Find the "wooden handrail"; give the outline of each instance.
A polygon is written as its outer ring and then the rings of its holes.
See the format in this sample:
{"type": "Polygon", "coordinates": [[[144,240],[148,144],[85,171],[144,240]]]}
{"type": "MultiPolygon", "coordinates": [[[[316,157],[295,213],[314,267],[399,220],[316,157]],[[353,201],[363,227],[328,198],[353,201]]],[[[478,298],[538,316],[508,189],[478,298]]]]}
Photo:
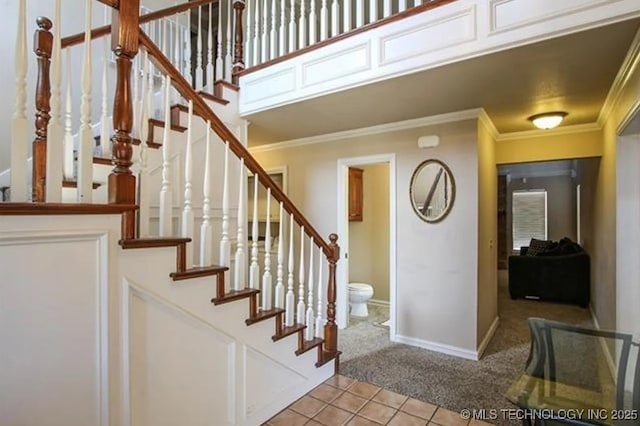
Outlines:
{"type": "Polygon", "coordinates": [[[298,224],[304,227],[305,233],[314,239],[316,245],[321,248],[327,257],[332,257],[335,250],[315,229],[276,183],[272,180],[268,174],[235,136],[216,115],[202,98],[197,93],[163,53],[146,34],[142,29],[140,29],[139,40],[141,45],[149,54],[150,58],[156,67],[171,78],[173,86],[185,99],[193,101],[194,113],[211,123],[211,129],[222,139],[228,143],[231,150],[236,156],[244,159],[245,166],[258,177],[260,182],[266,187],[271,188],[271,193],[277,201],[282,202],[285,210],[292,215],[298,224]]]}
{"type": "MultiPolygon", "coordinates": [[[[197,0],[184,3],[139,16],[139,23],[142,24],[146,23],[179,13],[183,12],[190,9],[209,4],[218,2],[218,0],[197,0]]],[[[84,41],[84,32],[62,38],[60,47],[65,48],[80,44],[84,41]]],[[[111,34],[111,25],[105,25],[91,30],[91,40],[111,34]]]]}
{"type": "Polygon", "coordinates": [[[119,9],[120,3],[120,1],[118,0],[98,0],[98,2],[99,2],[115,9],[119,9]]]}

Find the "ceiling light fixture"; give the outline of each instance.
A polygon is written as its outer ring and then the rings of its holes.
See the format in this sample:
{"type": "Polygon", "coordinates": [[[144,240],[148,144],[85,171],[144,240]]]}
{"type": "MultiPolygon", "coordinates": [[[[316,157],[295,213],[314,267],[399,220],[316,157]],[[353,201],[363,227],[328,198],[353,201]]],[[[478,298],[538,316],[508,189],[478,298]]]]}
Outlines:
{"type": "Polygon", "coordinates": [[[532,122],[535,127],[545,130],[554,128],[558,126],[568,114],[567,112],[560,111],[552,112],[537,114],[532,116],[527,119],[532,122]]]}

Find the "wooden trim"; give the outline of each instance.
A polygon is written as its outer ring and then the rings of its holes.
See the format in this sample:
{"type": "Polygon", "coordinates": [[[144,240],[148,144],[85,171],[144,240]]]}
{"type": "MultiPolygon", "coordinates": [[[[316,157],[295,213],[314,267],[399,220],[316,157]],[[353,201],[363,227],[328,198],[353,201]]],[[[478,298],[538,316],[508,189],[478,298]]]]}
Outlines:
{"type": "Polygon", "coordinates": [[[213,266],[199,267],[195,267],[187,269],[181,272],[174,272],[170,273],[170,277],[175,281],[193,278],[209,276],[218,275],[228,270],[230,268],[223,266],[211,265],[213,266]]]}
{"type": "MultiPolygon", "coordinates": [[[[149,121],[149,125],[152,126],[156,126],[162,128],[164,128],[166,124],[164,121],[158,119],[150,118],[149,121]]],[[[176,131],[182,133],[186,132],[189,129],[186,127],[171,123],[170,125],[170,129],[174,131],[176,131]]]]}
{"type": "MultiPolygon", "coordinates": [[[[182,12],[194,8],[212,3],[217,3],[219,0],[198,0],[184,3],[147,14],[140,15],[138,23],[143,24],[182,12]]],[[[61,43],[62,48],[65,48],[80,44],[84,42],[84,32],[62,38],[61,43]]],[[[111,30],[111,25],[105,25],[91,30],[91,40],[110,34],[111,30]]]]}
{"type": "Polygon", "coordinates": [[[259,310],[257,314],[250,317],[245,320],[245,324],[248,326],[265,320],[276,316],[284,314],[285,310],[278,308],[267,310],[259,310]]]}
{"type": "Polygon", "coordinates": [[[214,88],[217,88],[218,86],[222,87],[226,87],[237,92],[238,90],[239,92],[239,86],[230,82],[228,82],[224,80],[218,80],[214,82],[214,88]]]}
{"type": "Polygon", "coordinates": [[[307,326],[303,324],[294,324],[293,326],[285,327],[283,327],[281,331],[275,335],[272,336],[272,339],[274,342],[282,339],[288,336],[292,335],[296,333],[301,332],[307,328],[307,326]]]}
{"type": "Polygon", "coordinates": [[[457,0],[433,0],[428,3],[424,3],[383,19],[370,23],[358,28],[321,41],[317,43],[276,58],[245,69],[234,74],[235,76],[240,77],[248,74],[291,59],[304,54],[338,42],[348,38],[371,30],[383,26],[424,12],[447,4],[457,0]]]}
{"type": "Polygon", "coordinates": [[[106,5],[115,9],[119,9],[120,3],[120,1],[118,0],[99,0],[97,1],[105,5],[106,5]]]}
{"type": "Polygon", "coordinates": [[[249,298],[260,292],[256,289],[247,288],[240,290],[232,290],[227,293],[221,297],[216,297],[210,301],[215,305],[225,304],[231,302],[242,299],[249,298]]]}
{"type": "MultiPolygon", "coordinates": [[[[147,248],[170,247],[174,247],[191,242],[191,238],[174,238],[170,237],[166,238],[161,237],[157,238],[128,239],[122,239],[117,243],[124,249],[136,249],[147,248]]],[[[119,206],[117,205],[108,205],[111,206],[119,206]]]]}
{"type": "Polygon", "coordinates": [[[298,224],[304,227],[306,234],[314,239],[315,244],[321,248],[327,257],[332,256],[334,252],[333,248],[326,242],[276,183],[272,180],[268,174],[236,137],[195,91],[182,75],[177,71],[168,59],[146,34],[143,30],[140,30],[140,44],[148,53],[155,66],[165,74],[170,76],[173,84],[176,89],[184,98],[193,102],[194,113],[211,123],[211,129],[224,141],[228,141],[230,150],[237,156],[244,159],[245,166],[253,173],[258,176],[261,183],[266,187],[271,189],[271,194],[277,201],[282,202],[285,210],[292,215],[298,224]]]}
{"type": "Polygon", "coordinates": [[[321,345],[324,341],[323,339],[319,338],[314,338],[313,340],[307,341],[303,341],[301,345],[299,347],[295,352],[296,355],[299,356],[308,351],[312,349],[321,345]]]}
{"type": "Polygon", "coordinates": [[[15,215],[70,215],[93,214],[121,214],[130,211],[135,211],[139,206],[120,204],[121,205],[103,204],[54,203],[18,203],[6,202],[0,204],[0,215],[4,216],[15,215]]]}
{"type": "Polygon", "coordinates": [[[207,92],[203,91],[200,91],[197,93],[206,99],[219,103],[223,105],[227,105],[229,102],[228,100],[224,99],[221,97],[214,94],[211,94],[207,92]]]}
{"type": "MultiPolygon", "coordinates": [[[[77,188],[77,181],[75,180],[63,180],[62,185],[63,188],[77,188]]],[[[92,189],[96,189],[100,187],[102,185],[101,184],[97,182],[93,182],[92,185],[92,189]]]]}

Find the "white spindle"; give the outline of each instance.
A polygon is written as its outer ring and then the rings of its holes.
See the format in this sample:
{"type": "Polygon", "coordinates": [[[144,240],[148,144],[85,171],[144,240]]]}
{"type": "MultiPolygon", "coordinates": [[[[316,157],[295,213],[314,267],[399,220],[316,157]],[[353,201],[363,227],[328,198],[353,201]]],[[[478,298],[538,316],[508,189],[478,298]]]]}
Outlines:
{"type": "Polygon", "coordinates": [[[295,10],[295,0],[291,0],[290,5],[290,11],[289,34],[289,40],[288,53],[295,51],[297,45],[296,42],[296,33],[295,10]]]}
{"type": "Polygon", "coordinates": [[[27,57],[26,12],[26,1],[19,1],[18,29],[16,41],[15,64],[15,76],[16,92],[15,109],[12,119],[11,130],[12,134],[11,141],[11,201],[26,201],[28,192],[27,185],[28,131],[28,125],[26,115],[27,88],[26,81],[27,68],[28,64],[27,57]]]}
{"type": "MultiPolygon", "coordinates": [[[[229,181],[228,177],[229,171],[229,145],[227,141],[225,147],[223,177],[222,209],[221,233],[220,248],[219,253],[220,265],[230,267],[230,258],[231,260],[229,237],[229,188],[228,190],[229,181]]],[[[225,275],[225,286],[229,282],[228,277],[228,271],[225,275]]]]}
{"type": "Polygon", "coordinates": [[[305,324],[305,303],[304,298],[305,290],[304,286],[305,282],[305,275],[304,252],[304,244],[305,240],[304,227],[302,225],[300,235],[300,255],[299,260],[298,281],[299,285],[298,292],[297,317],[297,324],[305,324]]]}
{"type": "Polygon", "coordinates": [[[298,42],[299,43],[298,48],[301,49],[306,47],[307,38],[306,35],[307,28],[306,13],[306,0],[300,0],[300,8],[299,23],[298,27],[299,31],[298,42]]]}
{"type": "Polygon", "coordinates": [[[55,7],[53,33],[53,46],[51,60],[51,77],[50,118],[47,131],[46,168],[47,176],[46,193],[45,198],[47,202],[60,202],[62,197],[63,163],[63,128],[61,122],[61,45],[60,34],[61,12],[60,0],[55,0],[55,7]]]}
{"type": "Polygon", "coordinates": [[[217,36],[217,46],[216,59],[215,70],[216,74],[215,81],[222,80],[224,77],[224,64],[222,52],[223,52],[222,31],[223,22],[222,17],[223,16],[222,9],[222,3],[218,1],[218,13],[217,36]]]}
{"type": "Polygon", "coordinates": [[[365,6],[364,1],[365,0],[356,0],[356,28],[358,28],[364,25],[365,6]]]}
{"type": "Polygon", "coordinates": [[[78,159],[77,194],[79,202],[87,203],[91,203],[92,199],[92,172],[93,138],[91,126],[91,69],[92,65],[91,60],[91,35],[90,35],[92,24],[92,4],[93,0],[85,0],[85,24],[84,55],[81,84],[82,88],[81,102],[80,133],[78,151],[78,159]]]}
{"type": "Polygon", "coordinates": [[[320,13],[320,39],[321,41],[325,40],[328,36],[328,17],[327,0],[322,0],[321,8],[320,13]]]}
{"type": "Polygon", "coordinates": [[[149,128],[149,121],[151,110],[151,99],[153,96],[153,80],[149,80],[150,68],[150,62],[146,50],[143,55],[142,82],[142,101],[139,126],[141,143],[139,149],[139,163],[140,165],[138,179],[138,199],[139,211],[138,209],[139,224],[138,228],[140,237],[145,237],[149,235],[150,210],[150,193],[148,163],[148,153],[146,141],[148,140],[149,128]]]}
{"type": "Polygon", "coordinates": [[[271,202],[271,189],[267,188],[266,222],[265,235],[265,245],[264,270],[262,280],[262,307],[264,310],[268,310],[272,309],[272,286],[271,263],[270,253],[271,251],[271,220],[270,216],[271,212],[270,206],[271,202]]]}
{"type": "MultiPolygon", "coordinates": [[[[131,135],[132,138],[139,138],[139,133],[138,124],[140,116],[139,91],[139,80],[138,76],[139,62],[140,55],[136,55],[132,62],[131,76],[133,84],[132,100],[133,120],[131,135]]],[[[102,115],[108,115],[108,103],[105,98],[107,97],[107,86],[106,71],[103,67],[103,76],[102,87],[103,91],[102,106],[102,115]]],[[[109,49],[106,43],[108,43],[108,38],[103,38],[105,49],[109,49]]],[[[103,64],[105,64],[107,57],[107,53],[103,51],[103,64]]],[[[101,139],[101,146],[102,150],[99,154],[99,156],[105,156],[101,139]]],[[[105,124],[109,120],[104,120],[105,124]]],[[[103,123],[101,120],[101,130],[103,123]]],[[[102,135],[102,129],[101,131],[101,137],[102,135]]],[[[108,129],[106,133],[108,134],[108,129]]]]}
{"type": "Polygon", "coordinates": [[[317,307],[315,329],[315,336],[319,338],[324,338],[324,321],[322,315],[322,303],[323,297],[322,288],[323,290],[322,275],[323,265],[322,258],[323,254],[322,249],[320,249],[319,256],[318,276],[317,293],[317,307]]]}
{"type": "Polygon", "coordinates": [[[259,186],[258,184],[259,180],[257,174],[254,174],[253,212],[252,223],[252,236],[251,257],[249,283],[250,288],[258,289],[259,285],[259,281],[258,248],[258,192],[259,186]]]}
{"type": "Polygon", "coordinates": [[[268,38],[268,15],[267,0],[263,0],[262,15],[262,23],[261,46],[261,61],[264,62],[269,61],[270,57],[268,38]]]}
{"type": "MultiPolygon", "coordinates": [[[[108,89],[107,75],[108,71],[109,49],[110,42],[109,37],[103,37],[103,49],[102,72],[101,114],[100,133],[101,157],[111,157],[109,138],[109,133],[110,129],[109,122],[108,89]]],[[[134,101],[134,104],[138,102],[137,72],[135,66],[133,72],[135,88],[133,97],[134,101]]],[[[139,109],[136,105],[136,110],[134,114],[135,119],[139,117],[138,113],[139,109]]],[[[137,122],[133,127],[137,129],[137,122]]]]}
{"type": "MultiPolygon", "coordinates": [[[[192,185],[193,163],[192,145],[193,145],[192,137],[193,119],[193,102],[189,99],[188,108],[187,138],[185,154],[184,176],[185,182],[182,218],[182,224],[181,229],[183,238],[193,238],[194,232],[194,213],[192,207],[192,185]]],[[[193,266],[193,243],[187,246],[186,255],[186,261],[187,267],[193,266]]],[[[168,120],[164,125],[170,128],[168,120]]]]}
{"type": "Polygon", "coordinates": [[[392,8],[391,7],[391,0],[384,0],[383,9],[383,17],[385,17],[385,18],[391,15],[392,8]]]}
{"type": "Polygon", "coordinates": [[[309,23],[309,45],[315,44],[317,40],[317,21],[316,8],[316,4],[315,0],[310,0],[309,23]]]}
{"type": "Polygon", "coordinates": [[[269,35],[270,43],[270,56],[272,60],[278,56],[277,43],[277,32],[276,28],[277,8],[277,4],[276,0],[271,0],[271,16],[270,37],[269,35]]]}
{"type": "Polygon", "coordinates": [[[314,301],[313,295],[314,279],[313,265],[314,249],[314,243],[313,238],[310,238],[309,255],[309,266],[308,289],[307,309],[306,314],[306,321],[305,323],[307,327],[305,330],[305,340],[312,340],[314,337],[314,323],[315,321],[313,305],[314,301]]]}
{"type": "Polygon", "coordinates": [[[206,78],[207,83],[206,85],[209,92],[213,94],[214,88],[214,70],[213,47],[212,15],[213,10],[212,8],[212,4],[210,2],[208,12],[208,21],[207,44],[207,55],[206,78]]]}
{"type": "Polygon", "coordinates": [[[240,161],[240,168],[238,202],[237,223],[237,235],[235,259],[235,265],[234,290],[242,290],[245,286],[246,273],[245,268],[245,258],[244,245],[245,245],[244,236],[245,199],[244,192],[245,180],[244,160],[243,157],[240,161]]]}
{"type": "Polygon", "coordinates": [[[202,19],[201,12],[202,8],[201,5],[198,9],[198,22],[197,31],[196,38],[197,36],[196,47],[197,50],[196,54],[195,87],[196,90],[202,90],[203,80],[202,49],[202,24],[201,26],[202,19]]]}
{"type": "Polygon", "coordinates": [[[368,22],[371,23],[377,21],[378,17],[378,0],[369,0],[369,18],[368,22]]]}
{"type": "Polygon", "coordinates": [[[193,84],[192,67],[191,42],[191,9],[186,12],[186,17],[187,27],[185,31],[184,62],[185,62],[184,67],[185,67],[184,72],[185,77],[189,84],[193,84]]]}
{"type": "MultiPolygon", "coordinates": [[[[152,118],[155,117],[155,107],[156,103],[155,94],[155,90],[154,67],[152,62],[148,59],[148,73],[147,77],[148,81],[148,89],[150,93],[148,99],[148,118],[152,118]]],[[[149,137],[147,132],[147,137],[143,139],[141,135],[141,142],[145,145],[149,137]]]]}
{"type": "Polygon", "coordinates": [[[71,90],[72,86],[71,75],[71,48],[66,48],[66,74],[65,107],[65,114],[63,150],[64,150],[63,159],[64,178],[71,181],[74,177],[74,146],[72,120],[72,95],[71,90]]]}
{"type": "MultiPolygon", "coordinates": [[[[173,50],[174,66],[179,70],[180,68],[181,61],[180,58],[181,53],[180,42],[180,30],[179,25],[177,19],[174,24],[175,29],[173,32],[173,40],[174,42],[172,52],[173,50]]],[[[173,102],[178,103],[180,102],[180,95],[177,91],[173,91],[173,102]]],[[[138,54],[137,57],[141,57],[138,54]]]]}
{"type": "Polygon", "coordinates": [[[284,224],[283,205],[281,201],[279,205],[279,228],[278,239],[277,262],[277,269],[275,293],[275,307],[281,309],[285,308],[285,291],[283,283],[284,273],[283,274],[284,248],[284,232],[283,234],[284,224]]]}
{"type": "Polygon", "coordinates": [[[406,8],[406,0],[398,0],[398,12],[401,12],[405,10],[406,8]]]}
{"type": "Polygon", "coordinates": [[[293,326],[295,319],[295,305],[294,284],[294,264],[293,229],[294,219],[292,214],[289,218],[290,223],[289,230],[288,274],[287,285],[286,302],[285,309],[285,326],[293,326]]]}
{"type": "MultiPolygon", "coordinates": [[[[253,61],[252,61],[254,65],[260,63],[260,22],[259,18],[260,0],[258,0],[253,3],[254,4],[253,13],[254,13],[253,18],[254,19],[253,24],[254,28],[253,35],[253,52],[252,50],[253,61]]],[[[251,23],[248,24],[251,25],[251,23]]]]}
{"type": "MultiPolygon", "coordinates": [[[[337,36],[340,32],[340,26],[339,22],[340,16],[340,8],[338,0],[333,0],[331,10],[331,37],[337,36]]],[[[350,27],[350,0],[344,3],[344,20],[343,29],[346,33],[350,27]]]]}
{"type": "Polygon", "coordinates": [[[226,34],[226,46],[225,67],[225,71],[226,81],[231,82],[232,80],[232,67],[233,63],[232,52],[232,12],[233,14],[232,0],[228,0],[227,3],[228,6],[226,34]]]}
{"type": "Polygon", "coordinates": [[[285,10],[286,12],[285,1],[287,0],[280,0],[280,15],[279,38],[279,51],[278,49],[279,56],[286,54],[286,19],[285,10]]]}
{"type": "Polygon", "coordinates": [[[210,150],[211,140],[211,126],[208,120],[206,126],[205,166],[203,180],[203,216],[200,233],[200,265],[203,266],[211,265],[213,263],[212,250],[212,230],[210,221],[211,207],[211,191],[210,187],[211,173],[211,154],[210,150]]]}
{"type": "Polygon", "coordinates": [[[162,152],[162,180],[160,192],[159,221],[159,232],[161,237],[172,236],[172,194],[170,157],[171,153],[170,126],[170,98],[171,78],[166,75],[163,86],[164,92],[163,102],[164,104],[164,113],[165,125],[163,133],[162,152]]]}

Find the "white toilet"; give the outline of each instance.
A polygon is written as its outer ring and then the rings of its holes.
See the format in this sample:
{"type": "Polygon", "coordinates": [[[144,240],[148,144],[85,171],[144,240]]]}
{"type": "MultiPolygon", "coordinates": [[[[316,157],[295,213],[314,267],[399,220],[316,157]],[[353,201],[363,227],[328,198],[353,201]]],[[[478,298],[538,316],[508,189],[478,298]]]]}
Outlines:
{"type": "Polygon", "coordinates": [[[373,288],[370,284],[362,283],[349,283],[348,286],[350,307],[351,306],[350,314],[354,316],[363,317],[367,317],[368,315],[367,302],[370,300],[374,293],[373,288]]]}

